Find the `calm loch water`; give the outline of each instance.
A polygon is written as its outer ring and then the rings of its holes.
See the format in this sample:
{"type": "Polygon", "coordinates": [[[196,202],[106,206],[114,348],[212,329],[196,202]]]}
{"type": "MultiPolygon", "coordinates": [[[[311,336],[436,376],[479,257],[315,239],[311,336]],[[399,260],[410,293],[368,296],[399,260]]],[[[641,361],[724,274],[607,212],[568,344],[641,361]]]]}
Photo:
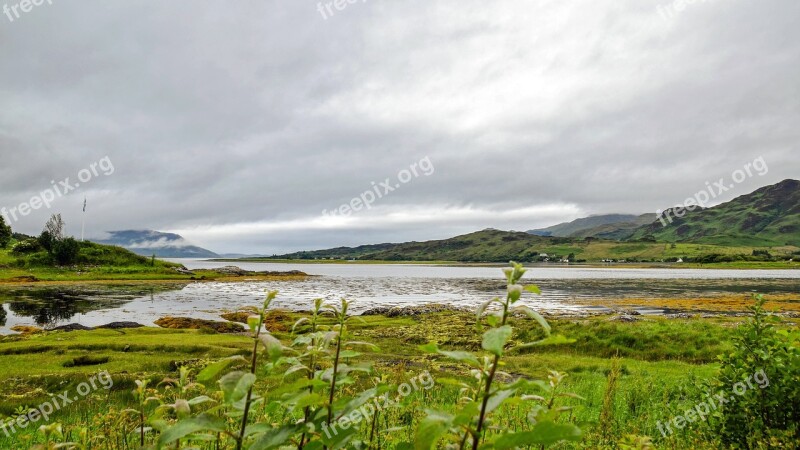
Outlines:
{"type": "MultiPolygon", "coordinates": [[[[13,325],[34,325],[48,328],[69,323],[96,326],[115,321],[133,321],[148,325],[166,315],[194,317],[219,320],[220,312],[258,304],[267,290],[280,290],[275,307],[306,311],[312,299],[322,297],[331,300],[346,297],[354,301],[353,312],[358,313],[377,306],[401,306],[431,303],[443,303],[472,308],[489,298],[502,294],[505,287],[500,267],[461,267],[412,265],[238,263],[242,269],[281,271],[300,270],[315,276],[305,281],[210,283],[154,283],[150,285],[103,285],[28,287],[0,287],[0,334],[9,334],[13,325]]],[[[541,286],[544,295],[529,304],[537,309],[552,313],[579,314],[598,308],[585,306],[588,300],[624,298],[701,297],[719,294],[776,293],[800,293],[800,271],[758,270],[642,269],[534,267],[526,275],[526,279],[541,286]]],[[[218,267],[225,264],[198,260],[178,260],[190,269],[218,267]]]]}

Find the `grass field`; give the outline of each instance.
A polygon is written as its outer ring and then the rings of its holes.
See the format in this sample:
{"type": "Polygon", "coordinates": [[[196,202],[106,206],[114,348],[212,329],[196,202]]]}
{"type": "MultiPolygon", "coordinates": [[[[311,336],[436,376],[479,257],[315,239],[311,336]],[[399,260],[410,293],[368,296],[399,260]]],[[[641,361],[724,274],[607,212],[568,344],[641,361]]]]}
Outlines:
{"type": "Polygon", "coordinates": [[[25,256],[13,255],[9,248],[0,250],[0,283],[49,283],[131,281],[189,281],[193,280],[212,281],[269,280],[282,279],[295,279],[304,278],[303,274],[249,274],[245,277],[222,273],[211,270],[196,270],[191,274],[181,273],[176,270],[180,264],[135,255],[121,248],[89,243],[85,243],[81,251],[85,261],[71,266],[58,266],[39,262],[43,255],[25,256]]]}
{"type": "MultiPolygon", "coordinates": [[[[730,347],[731,327],[737,324],[729,319],[683,320],[652,319],[633,323],[610,322],[603,318],[552,321],[554,331],[577,339],[574,345],[548,346],[526,354],[511,355],[506,361],[506,371],[519,377],[543,376],[547,370],[567,371],[566,389],[583,397],[582,401],[570,400],[576,418],[584,424],[590,449],[607,393],[607,381],[613,355],[621,356],[621,377],[613,396],[613,434],[621,440],[625,434],[650,435],[659,448],[706,448],[696,430],[686,430],[668,437],[661,436],[656,425],[689,406],[700,382],[715,374],[715,356],[730,347]]],[[[67,436],[76,437],[77,429],[89,423],[96,433],[103,429],[112,443],[97,448],[135,448],[132,418],[125,419],[119,412],[134,405],[131,393],[136,379],[149,379],[156,383],[166,377],[176,377],[176,366],[184,364],[198,369],[212,360],[232,355],[247,355],[252,342],[247,336],[211,334],[193,331],[146,328],[127,330],[101,330],[66,333],[62,332],[5,337],[0,343],[0,394],[3,398],[0,414],[11,415],[18,407],[32,407],[48,399],[49,395],[72,389],[100,370],[109,370],[115,383],[110,391],[100,390],[75,402],[52,418],[63,424],[67,436]],[[86,356],[108,362],[88,366],[64,367],[86,356]]],[[[417,346],[435,340],[444,348],[477,350],[480,346],[480,335],[474,331],[474,316],[468,314],[438,313],[414,318],[373,316],[352,324],[352,338],[376,343],[381,350],[364,356],[377,370],[399,381],[428,369],[435,379],[468,377],[466,370],[445,360],[425,354],[417,346]]],[[[451,386],[437,383],[433,389],[411,395],[404,407],[386,412],[385,421],[413,425],[424,407],[452,408],[458,393],[451,386]]],[[[23,430],[11,438],[0,435],[0,448],[26,448],[35,438],[32,430],[23,430]]],[[[259,381],[259,390],[277,398],[286,388],[281,379],[269,376],[259,381]]],[[[540,331],[531,320],[515,320],[518,333],[513,339],[523,341],[536,337],[540,331]]],[[[498,419],[511,425],[525,420],[513,407],[499,412],[498,419]]],[[[384,435],[386,449],[393,442],[410,437],[412,427],[384,435]]],[[[288,342],[292,337],[286,332],[275,332],[276,337],[288,342]]],[[[278,413],[266,409],[256,412],[267,417],[278,413]]],[[[301,315],[287,312],[287,324],[301,315]]]]}

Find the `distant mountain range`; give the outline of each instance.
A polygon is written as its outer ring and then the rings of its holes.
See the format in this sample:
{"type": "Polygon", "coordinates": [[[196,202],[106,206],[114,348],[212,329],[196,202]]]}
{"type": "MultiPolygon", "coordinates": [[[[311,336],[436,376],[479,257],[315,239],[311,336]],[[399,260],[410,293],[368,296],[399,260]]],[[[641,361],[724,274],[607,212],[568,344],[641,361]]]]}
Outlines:
{"type": "Polygon", "coordinates": [[[598,215],[527,232],[514,232],[489,229],[448,239],[422,242],[390,243],[299,252],[262,259],[347,259],[405,261],[507,261],[511,259],[522,261],[536,261],[555,257],[592,260],[629,258],[658,260],[720,251],[715,245],[728,247],[725,253],[746,254],[755,248],[779,248],[774,251],[787,253],[798,252],[800,245],[800,180],[785,180],[714,207],[687,212],[684,217],[662,222],[653,213],[637,215],[621,214],[598,215]]]}
{"type": "Polygon", "coordinates": [[[154,255],[160,258],[215,258],[221,256],[211,251],[191,244],[178,234],[161,232],[152,230],[123,230],[108,232],[109,238],[94,241],[98,243],[123,247],[139,255],[148,256],[154,255]]]}
{"type": "Polygon", "coordinates": [[[588,237],[595,237],[616,240],[621,240],[630,236],[637,228],[651,223],[656,220],[656,213],[640,214],[642,215],[618,214],[595,215],[541,229],[529,230],[528,233],[540,236],[571,237],[583,238],[588,237]]]}

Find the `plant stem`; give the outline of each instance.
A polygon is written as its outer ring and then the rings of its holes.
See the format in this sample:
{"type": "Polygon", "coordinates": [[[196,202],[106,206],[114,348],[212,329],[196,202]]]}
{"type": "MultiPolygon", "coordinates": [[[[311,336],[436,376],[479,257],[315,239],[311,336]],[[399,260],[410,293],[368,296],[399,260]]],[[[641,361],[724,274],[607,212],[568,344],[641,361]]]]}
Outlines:
{"type": "Polygon", "coordinates": [[[145,439],[144,434],[144,406],[142,403],[140,406],[140,444],[143,448],[145,439]]]}
{"type": "MultiPolygon", "coordinates": [[[[491,395],[491,387],[496,374],[496,371],[499,364],[500,356],[499,354],[495,356],[489,375],[486,380],[485,388],[478,423],[473,441],[472,449],[477,450],[478,448],[485,420],[488,401],[491,395]]],[[[502,317],[501,326],[505,326],[508,316],[508,310],[510,301],[510,297],[506,297],[506,301],[503,305],[504,308],[502,317]]]]}
{"type": "MultiPolygon", "coordinates": [[[[313,381],[315,370],[315,364],[314,351],[316,347],[316,340],[312,337],[311,344],[311,353],[309,357],[309,366],[308,379],[313,381]]],[[[306,406],[304,409],[304,424],[308,421],[310,414],[310,406],[306,406]]],[[[301,436],[300,442],[298,446],[298,450],[302,450],[305,442],[306,432],[304,431],[301,436]]],[[[309,385],[309,393],[313,395],[313,385],[309,385]]],[[[315,325],[312,325],[312,336],[315,332],[315,325]]]]}
{"type": "Polygon", "coordinates": [[[335,354],[333,370],[329,397],[328,410],[327,424],[330,425],[332,421],[333,417],[333,404],[335,391],[335,387],[337,376],[341,345],[342,336],[343,330],[343,325],[340,324],[339,332],[337,338],[336,354],[335,354]]]}
{"type": "MultiPolygon", "coordinates": [[[[253,386],[251,385],[247,393],[243,416],[241,424],[240,433],[237,439],[237,443],[236,450],[241,450],[248,420],[248,416],[250,408],[250,404],[252,396],[253,386]]],[[[251,369],[251,374],[255,374],[256,370],[259,338],[264,318],[264,313],[262,310],[260,317],[254,340],[254,346],[252,354],[251,369]]]]}
{"type": "Polygon", "coordinates": [[[373,438],[374,438],[377,425],[377,423],[379,419],[380,412],[376,411],[375,415],[373,417],[371,429],[369,438],[368,449],[372,449],[373,438]]]}
{"type": "Polygon", "coordinates": [[[479,443],[481,434],[485,420],[487,406],[490,396],[491,386],[496,373],[496,371],[500,357],[499,355],[496,355],[489,375],[486,382],[482,405],[475,437],[473,441],[473,450],[477,450],[479,443]]]}

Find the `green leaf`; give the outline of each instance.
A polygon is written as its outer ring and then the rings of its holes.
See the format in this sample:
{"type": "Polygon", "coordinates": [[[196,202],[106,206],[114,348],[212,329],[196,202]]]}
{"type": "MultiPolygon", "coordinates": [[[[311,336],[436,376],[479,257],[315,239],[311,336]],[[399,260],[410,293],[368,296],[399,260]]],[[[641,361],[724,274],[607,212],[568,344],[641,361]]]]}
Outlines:
{"type": "Polygon", "coordinates": [[[252,316],[248,316],[247,321],[248,326],[250,329],[252,333],[256,333],[259,328],[259,327],[262,322],[261,316],[259,315],[250,315],[252,316]]]}
{"type": "Polygon", "coordinates": [[[480,363],[475,355],[471,353],[464,351],[439,351],[438,353],[442,355],[460,362],[464,362],[474,367],[480,367],[480,363]]]}
{"type": "Polygon", "coordinates": [[[201,382],[207,382],[217,377],[219,373],[231,365],[237,362],[244,362],[248,361],[241,355],[238,355],[223,359],[212,364],[207,367],[200,372],[197,377],[197,380],[201,382]]]}
{"type": "Polygon", "coordinates": [[[351,350],[342,350],[340,353],[340,358],[354,358],[359,356],[363,354],[362,353],[351,350]]]}
{"type": "Polygon", "coordinates": [[[494,443],[494,448],[498,450],[510,449],[534,445],[551,445],[561,441],[577,441],[581,440],[582,434],[581,430],[577,426],[570,424],[560,424],[548,421],[538,423],[529,431],[505,434],[500,436],[494,443]]]}
{"type": "Polygon", "coordinates": [[[376,345],[368,342],[358,341],[348,341],[344,343],[344,345],[349,346],[363,346],[368,348],[373,351],[378,351],[381,349],[376,345]]]}
{"type": "Polygon", "coordinates": [[[480,411],[481,405],[474,401],[469,401],[463,405],[460,411],[452,418],[452,426],[467,427],[474,426],[480,411]]]}
{"type": "Polygon", "coordinates": [[[421,420],[417,429],[415,438],[414,447],[415,450],[429,450],[435,447],[437,443],[448,429],[452,421],[452,416],[442,413],[429,412],[428,416],[421,420]]]}
{"type": "Polygon", "coordinates": [[[203,395],[193,398],[188,401],[188,404],[192,406],[208,402],[214,402],[214,400],[209,397],[205,395],[203,395]]]}
{"type": "Polygon", "coordinates": [[[320,434],[320,438],[325,445],[331,450],[333,450],[345,447],[350,440],[357,434],[357,427],[347,422],[334,421],[329,427],[323,423],[322,430],[320,434]],[[347,428],[344,428],[345,423],[347,424],[347,428]]]}
{"type": "Polygon", "coordinates": [[[248,449],[251,450],[266,450],[278,448],[289,442],[291,437],[295,431],[295,426],[286,425],[281,427],[270,430],[259,436],[256,440],[248,449]]]}
{"type": "Polygon", "coordinates": [[[446,386],[453,386],[461,388],[466,388],[470,386],[467,383],[459,379],[451,378],[440,378],[442,377],[436,379],[436,384],[446,386]]]}
{"type": "Polygon", "coordinates": [[[300,409],[304,408],[308,406],[312,406],[320,404],[325,400],[323,396],[317,393],[311,393],[306,392],[291,400],[295,403],[295,408],[300,409]]]}
{"type": "Polygon", "coordinates": [[[224,393],[225,401],[230,404],[234,404],[244,399],[249,389],[254,383],[256,381],[256,377],[254,374],[242,372],[232,372],[221,378],[219,382],[221,389],[224,393]]]}
{"type": "Polygon", "coordinates": [[[528,285],[523,288],[527,291],[538,295],[541,295],[541,291],[539,287],[536,285],[528,285]]]}
{"type": "Polygon", "coordinates": [[[264,310],[268,309],[272,301],[277,297],[278,293],[278,291],[271,291],[267,293],[267,296],[264,302],[263,307],[264,310]]]}
{"type": "Polygon", "coordinates": [[[483,334],[482,348],[497,356],[501,356],[503,353],[503,349],[510,339],[513,331],[511,327],[507,325],[489,330],[483,334]]]}
{"type": "Polygon", "coordinates": [[[494,302],[499,300],[499,298],[494,298],[487,301],[480,305],[476,312],[476,316],[478,320],[479,323],[484,313],[490,304],[494,302]]]}
{"type": "Polygon", "coordinates": [[[283,346],[281,342],[276,338],[268,333],[266,333],[259,336],[259,339],[262,343],[266,349],[269,360],[273,362],[277,361],[283,354],[283,346]]]}
{"type": "Polygon", "coordinates": [[[372,400],[377,396],[377,388],[372,388],[362,392],[355,397],[351,400],[340,410],[336,416],[337,420],[342,417],[347,416],[353,411],[368,402],[372,400]]]}
{"type": "Polygon", "coordinates": [[[418,346],[418,349],[424,352],[429,353],[438,353],[439,351],[438,347],[436,343],[429,343],[427,344],[418,346]]]}
{"type": "Polygon", "coordinates": [[[513,308],[514,311],[519,311],[523,312],[531,318],[537,321],[544,330],[547,336],[549,336],[551,332],[551,328],[549,324],[545,318],[528,306],[521,305],[513,308]]]}
{"type": "Polygon", "coordinates": [[[186,436],[198,432],[203,431],[226,432],[226,424],[224,420],[218,417],[204,414],[179,421],[173,426],[164,431],[159,438],[159,447],[171,443],[186,436]]]}
{"type": "Polygon", "coordinates": [[[517,392],[513,389],[505,389],[507,390],[502,390],[492,393],[487,403],[486,413],[490,412],[494,410],[502,404],[506,400],[517,392]]]}
{"type": "Polygon", "coordinates": [[[308,318],[304,317],[302,318],[301,318],[294,323],[291,329],[291,333],[294,334],[297,327],[301,324],[306,322],[310,322],[310,320],[308,318]]]}

